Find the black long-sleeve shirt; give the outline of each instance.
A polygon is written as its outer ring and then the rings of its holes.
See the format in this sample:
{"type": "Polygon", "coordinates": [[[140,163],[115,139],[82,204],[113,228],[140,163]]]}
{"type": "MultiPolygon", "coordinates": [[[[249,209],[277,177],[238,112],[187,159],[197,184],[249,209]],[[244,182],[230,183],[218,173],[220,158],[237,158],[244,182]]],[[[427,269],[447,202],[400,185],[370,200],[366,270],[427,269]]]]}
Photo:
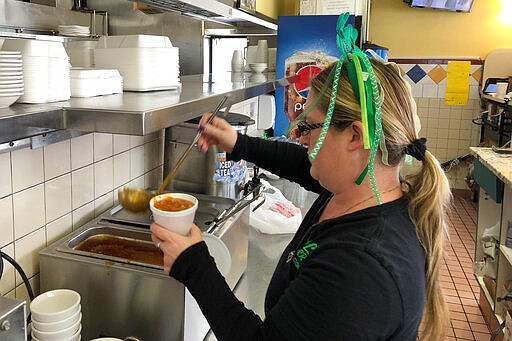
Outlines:
{"type": "Polygon", "coordinates": [[[258,139],[239,134],[236,145],[229,158],[236,160],[243,158],[320,194],[305,217],[295,236],[282,254],[268,288],[265,303],[266,318],[263,320],[236,298],[217,269],[213,259],[209,254],[204,242],[191,246],[178,257],[171,270],[170,275],[183,283],[195,298],[219,341],[232,340],[390,340],[404,341],[415,340],[423,309],[425,285],[424,268],[425,264],[424,253],[407,212],[407,200],[402,198],[379,206],[372,207],[339,217],[319,222],[320,215],[332,195],[309,176],[310,163],[307,156],[306,148],[298,145],[258,139]]]}

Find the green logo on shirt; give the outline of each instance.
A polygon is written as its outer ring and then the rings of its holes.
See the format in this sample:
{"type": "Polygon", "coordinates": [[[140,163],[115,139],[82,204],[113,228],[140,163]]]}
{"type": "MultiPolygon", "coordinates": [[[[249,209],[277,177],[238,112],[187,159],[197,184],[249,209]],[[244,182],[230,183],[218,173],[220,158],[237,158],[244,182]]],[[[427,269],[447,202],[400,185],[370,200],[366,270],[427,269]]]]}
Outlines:
{"type": "Polygon", "coordinates": [[[318,246],[317,243],[311,242],[313,241],[308,241],[303,247],[297,250],[292,259],[295,267],[298,270],[303,262],[305,261],[312,251],[316,250],[318,246]]]}

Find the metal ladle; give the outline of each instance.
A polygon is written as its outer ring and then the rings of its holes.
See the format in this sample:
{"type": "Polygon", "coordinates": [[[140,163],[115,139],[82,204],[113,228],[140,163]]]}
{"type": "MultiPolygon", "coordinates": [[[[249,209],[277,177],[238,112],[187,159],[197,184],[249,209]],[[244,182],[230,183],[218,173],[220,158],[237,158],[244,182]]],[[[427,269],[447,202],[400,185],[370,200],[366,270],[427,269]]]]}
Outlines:
{"type": "MultiPolygon", "coordinates": [[[[155,193],[153,193],[145,189],[125,187],[118,190],[118,198],[119,202],[123,208],[134,213],[148,211],[150,204],[151,197],[161,194],[174,176],[190,152],[201,136],[201,131],[198,131],[195,137],[176,163],[174,167],[166,177],[155,193]]],[[[227,94],[222,99],[208,120],[206,124],[209,124],[221,109],[228,98],[227,94]]]]}

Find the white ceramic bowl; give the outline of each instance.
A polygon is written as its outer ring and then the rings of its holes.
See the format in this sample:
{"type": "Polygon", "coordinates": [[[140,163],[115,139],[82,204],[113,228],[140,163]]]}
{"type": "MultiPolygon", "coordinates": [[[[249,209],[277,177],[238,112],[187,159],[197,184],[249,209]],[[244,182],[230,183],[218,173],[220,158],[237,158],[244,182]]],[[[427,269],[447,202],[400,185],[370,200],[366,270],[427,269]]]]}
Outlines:
{"type": "Polygon", "coordinates": [[[32,318],[32,327],[37,330],[41,332],[54,332],[66,329],[81,321],[82,315],[80,309],[79,305],[79,310],[73,315],[66,319],[54,322],[40,322],[32,318]]]}
{"type": "Polygon", "coordinates": [[[267,67],[267,63],[250,63],[249,65],[252,71],[255,72],[259,73],[264,71],[267,67]]]}
{"type": "Polygon", "coordinates": [[[49,291],[39,295],[30,303],[30,310],[34,319],[40,322],[55,322],[67,319],[75,314],[80,308],[80,303],[81,299],[80,294],[72,290],[66,289],[58,289],[49,291]]]}
{"type": "Polygon", "coordinates": [[[38,330],[34,324],[32,326],[32,334],[37,338],[43,340],[58,340],[65,339],[71,337],[79,331],[81,324],[81,319],[77,320],[71,325],[65,328],[54,331],[44,331],[38,330]]]}
{"type": "Polygon", "coordinates": [[[166,193],[153,197],[150,201],[150,208],[153,214],[154,221],[160,225],[172,231],[183,235],[187,235],[191,226],[193,223],[198,204],[198,199],[191,195],[182,193],[166,193]],[[169,197],[184,199],[192,202],[194,205],[187,209],[180,211],[176,211],[174,212],[161,210],[154,207],[155,202],[169,197]]]}
{"type": "Polygon", "coordinates": [[[79,325],[79,329],[71,336],[63,338],[57,338],[59,339],[51,338],[45,339],[44,337],[43,339],[36,337],[34,333],[33,330],[31,334],[32,338],[32,341],[81,341],[81,333],[82,327],[83,326],[79,325]]]}

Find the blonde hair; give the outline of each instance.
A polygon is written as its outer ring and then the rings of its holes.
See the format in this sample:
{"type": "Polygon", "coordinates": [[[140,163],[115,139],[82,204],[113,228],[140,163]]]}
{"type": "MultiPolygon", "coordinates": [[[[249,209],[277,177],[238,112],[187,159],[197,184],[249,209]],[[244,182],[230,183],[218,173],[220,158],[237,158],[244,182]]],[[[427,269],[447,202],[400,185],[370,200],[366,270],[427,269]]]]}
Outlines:
{"type": "MultiPolygon", "coordinates": [[[[448,310],[442,292],[439,279],[443,257],[445,240],[448,236],[446,218],[446,211],[451,201],[451,194],[448,181],[437,159],[427,150],[419,172],[408,176],[403,179],[403,189],[409,200],[408,212],[415,226],[418,237],[425,251],[426,259],[425,263],[426,287],[425,303],[423,317],[423,331],[418,339],[431,341],[442,339],[449,323],[448,310]]],[[[385,142],[388,153],[386,163],[390,166],[400,166],[404,159],[404,147],[410,144],[419,138],[415,127],[416,115],[416,106],[407,83],[401,76],[396,65],[370,59],[376,76],[378,80],[382,104],[382,122],[385,142]]],[[[340,75],[337,97],[332,119],[343,127],[354,121],[361,121],[360,107],[350,84],[345,64],[340,75]]],[[[311,82],[311,89],[317,94],[322,93],[322,87],[329,77],[334,64],[318,74],[311,82]]],[[[328,89],[319,103],[326,110],[330,94],[328,89]]]]}

